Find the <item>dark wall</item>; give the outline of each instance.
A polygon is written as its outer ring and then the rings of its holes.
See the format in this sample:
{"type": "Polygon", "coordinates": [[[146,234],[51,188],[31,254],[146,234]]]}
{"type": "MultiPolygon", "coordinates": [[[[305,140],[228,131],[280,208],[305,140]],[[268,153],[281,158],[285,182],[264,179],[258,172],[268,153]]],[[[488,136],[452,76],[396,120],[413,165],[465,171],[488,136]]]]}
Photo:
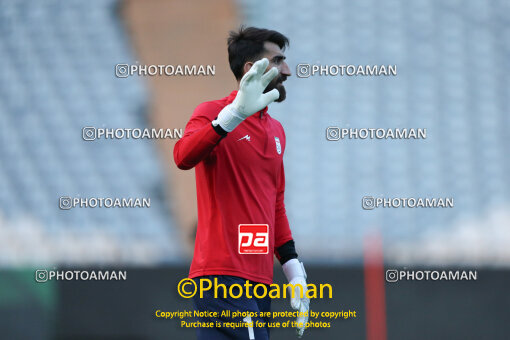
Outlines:
{"type": "MultiPolygon", "coordinates": [[[[177,295],[176,284],[187,275],[187,267],[169,267],[154,269],[127,269],[127,281],[62,281],[46,283],[29,282],[36,288],[31,291],[26,284],[27,275],[21,277],[23,282],[8,288],[21,299],[19,304],[0,302],[0,326],[3,338],[19,338],[23,334],[32,339],[194,339],[194,330],[180,328],[179,320],[159,319],[153,315],[156,310],[172,311],[192,309],[192,302],[177,295]],[[54,292],[39,294],[43,287],[51,288],[54,292]],[[48,296],[54,296],[53,303],[48,302],[48,296]]],[[[510,286],[510,270],[478,270],[478,280],[457,282],[449,281],[417,281],[386,283],[387,327],[389,339],[508,339],[508,321],[510,317],[510,296],[507,291],[510,286]]],[[[305,332],[305,339],[364,339],[366,333],[363,270],[359,268],[348,268],[308,266],[309,283],[330,283],[333,287],[333,299],[313,300],[310,307],[315,311],[357,310],[357,318],[333,321],[330,329],[310,329],[305,332]]],[[[296,339],[294,332],[289,329],[272,329],[272,339],[296,339]]],[[[287,300],[274,299],[272,311],[291,310],[287,300]]],[[[2,271],[0,281],[6,289],[5,278],[14,276],[10,272],[2,271]]],[[[280,269],[275,269],[275,282],[284,283],[280,269]]],[[[20,277],[9,282],[21,281],[20,277]]]]}

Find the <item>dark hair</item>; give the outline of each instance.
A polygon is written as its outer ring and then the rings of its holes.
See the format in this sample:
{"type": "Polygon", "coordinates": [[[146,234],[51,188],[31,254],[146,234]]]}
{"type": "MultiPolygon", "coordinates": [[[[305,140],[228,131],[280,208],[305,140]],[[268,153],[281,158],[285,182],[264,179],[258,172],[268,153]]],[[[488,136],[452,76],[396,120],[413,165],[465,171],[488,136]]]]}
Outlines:
{"type": "Polygon", "coordinates": [[[283,50],[289,45],[289,41],[287,37],[277,31],[252,27],[245,27],[241,26],[238,31],[231,31],[228,40],[228,51],[230,67],[237,80],[242,79],[244,64],[249,61],[253,62],[259,59],[264,51],[264,42],[272,42],[278,45],[283,50]]]}

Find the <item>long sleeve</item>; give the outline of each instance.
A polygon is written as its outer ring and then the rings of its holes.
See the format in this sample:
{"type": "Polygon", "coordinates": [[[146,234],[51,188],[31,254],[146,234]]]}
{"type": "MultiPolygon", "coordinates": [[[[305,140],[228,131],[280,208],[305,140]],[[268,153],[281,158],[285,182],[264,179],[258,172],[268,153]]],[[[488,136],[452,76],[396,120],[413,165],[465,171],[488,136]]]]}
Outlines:
{"type": "Polygon", "coordinates": [[[279,260],[281,255],[276,251],[279,247],[292,240],[292,236],[287,216],[284,202],[285,182],[284,166],[283,167],[283,160],[280,171],[279,182],[276,200],[275,215],[275,253],[279,260]]]}
{"type": "Polygon", "coordinates": [[[184,135],[176,144],[173,151],[174,161],[179,169],[186,170],[193,168],[211,153],[214,148],[222,138],[214,129],[211,124],[211,120],[205,116],[196,114],[195,113],[200,112],[200,105],[186,126],[184,135]]]}

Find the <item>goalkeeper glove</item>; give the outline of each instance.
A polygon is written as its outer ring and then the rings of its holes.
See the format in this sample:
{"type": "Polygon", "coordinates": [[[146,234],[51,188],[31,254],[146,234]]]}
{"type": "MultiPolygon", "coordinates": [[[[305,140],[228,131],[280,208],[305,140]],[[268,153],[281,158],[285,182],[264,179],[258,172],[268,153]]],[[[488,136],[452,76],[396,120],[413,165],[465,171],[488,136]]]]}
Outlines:
{"type": "Polygon", "coordinates": [[[217,118],[212,124],[216,126],[218,125],[225,131],[230,132],[236,127],[245,119],[264,108],[272,102],[279,98],[279,93],[277,89],[273,89],[267,93],[262,93],[271,81],[277,76],[278,72],[276,66],[264,73],[269,63],[266,57],[253,64],[249,71],[242,77],[240,84],[239,90],[233,102],[222,109],[217,118]]]}
{"type": "Polygon", "coordinates": [[[298,337],[302,336],[306,327],[306,323],[308,322],[309,306],[310,300],[306,297],[307,287],[306,278],[307,278],[303,263],[294,258],[284,263],[282,267],[285,275],[290,284],[295,287],[288,287],[289,289],[291,307],[295,310],[299,311],[299,314],[296,320],[297,324],[296,329],[298,337]],[[294,295],[292,295],[292,290],[294,290],[294,295]],[[301,295],[301,289],[302,291],[302,298],[301,295]],[[297,286],[298,284],[302,287],[297,286]]]}

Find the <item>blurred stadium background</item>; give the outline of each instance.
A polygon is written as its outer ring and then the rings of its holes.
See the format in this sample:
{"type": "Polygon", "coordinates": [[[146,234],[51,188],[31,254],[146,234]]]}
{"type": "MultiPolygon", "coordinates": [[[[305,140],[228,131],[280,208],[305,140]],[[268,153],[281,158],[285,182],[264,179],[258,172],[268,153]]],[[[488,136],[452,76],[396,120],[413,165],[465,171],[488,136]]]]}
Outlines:
{"type": "MultiPolygon", "coordinates": [[[[175,284],[187,274],[196,219],[194,173],[177,170],[172,158],[173,140],[120,140],[82,141],[83,126],[114,128],[182,128],[199,102],[225,97],[236,85],[227,64],[226,41],[228,31],[243,24],[279,30],[292,40],[286,57],[294,74],[296,64],[397,64],[398,77],[290,77],[286,84],[288,96],[284,103],[271,106],[270,113],[283,124],[288,139],[285,157],[287,211],[300,256],[307,265],[313,282],[335,282],[335,301],[318,301],[315,310],[357,309],[360,318],[333,322],[330,330],[309,330],[304,335],[311,339],[366,338],[365,301],[363,282],[363,240],[374,233],[382,236],[386,268],[463,268],[480,271],[477,282],[411,282],[386,285],[387,339],[505,339],[508,335],[510,267],[510,112],[510,1],[368,0],[288,1],[246,0],[191,1],[177,0],[124,1],[106,0],[5,0],[0,2],[0,137],[0,330],[4,339],[133,339],[194,338],[194,330],[181,330],[176,321],[154,319],[155,309],[173,310],[190,308],[190,302],[178,297],[175,284]],[[327,126],[401,128],[427,128],[427,140],[347,140],[329,143],[324,136],[327,126]],[[216,76],[115,78],[116,63],[216,65],[216,76]],[[116,268],[128,270],[127,282],[34,282],[36,268],[116,268]],[[382,209],[367,211],[361,208],[361,197],[454,197],[454,209],[382,209]],[[58,197],[151,197],[151,209],[58,209],[58,197]]],[[[274,330],[274,339],[295,338],[289,330],[274,330]]],[[[286,301],[275,301],[274,310],[286,310],[286,301]]],[[[283,281],[279,268],[275,268],[276,281],[283,281]]]]}

